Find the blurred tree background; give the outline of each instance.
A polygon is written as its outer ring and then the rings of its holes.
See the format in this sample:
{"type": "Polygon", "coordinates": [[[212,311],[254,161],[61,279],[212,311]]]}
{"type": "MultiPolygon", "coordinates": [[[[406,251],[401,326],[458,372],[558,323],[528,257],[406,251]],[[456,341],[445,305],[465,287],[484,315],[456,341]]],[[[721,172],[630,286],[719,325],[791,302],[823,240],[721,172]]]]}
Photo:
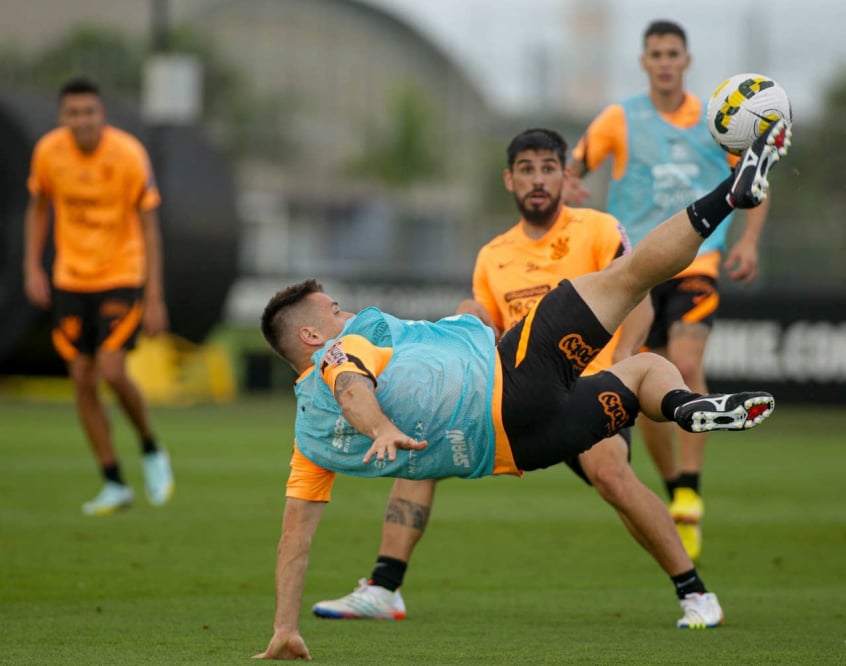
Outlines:
{"type": "MultiPolygon", "coordinates": [[[[0,75],[2,79],[25,88],[55,93],[64,81],[83,72],[97,81],[107,97],[116,97],[139,106],[145,62],[150,54],[149,42],[106,27],[84,25],[76,27],[44,50],[27,55],[7,43],[0,55],[0,75]]],[[[212,41],[191,28],[182,27],[168,33],[169,49],[173,52],[196,56],[203,65],[203,122],[222,148],[231,155],[261,154],[276,159],[291,158],[291,145],[284,135],[275,132],[269,142],[267,133],[256,133],[255,128],[280,125],[290,102],[279,97],[260,93],[245,75],[223,59],[212,41]]]]}
{"type": "MultiPolygon", "coordinates": [[[[299,128],[317,109],[298,89],[281,92],[258,84],[250,72],[232,61],[210,33],[194,26],[178,26],[167,35],[168,50],[197,56],[203,67],[203,128],[230,158],[236,169],[290,184],[285,196],[306,202],[294,205],[294,210],[310,210],[310,215],[335,215],[348,208],[355,219],[366,217],[368,208],[358,196],[382,198],[396,205],[395,220],[402,225],[431,225],[433,234],[446,233],[458,241],[459,252],[434,244],[433,253],[447,252],[447,277],[467,277],[477,246],[514,222],[513,200],[502,188],[501,174],[505,164],[504,146],[513,133],[529,126],[558,126],[573,145],[588,119],[557,114],[528,112],[521,116],[479,118],[475,135],[460,146],[464,162],[456,166],[455,152],[449,152],[456,130],[449,126],[442,101],[411,80],[390,87],[383,117],[348,118],[356,147],[328,171],[317,172],[309,161],[317,151],[299,128]],[[332,213],[318,212],[308,196],[310,178],[325,179],[316,196],[331,200],[338,192],[332,213]]],[[[846,250],[846,190],[840,181],[846,150],[846,72],[829,85],[820,121],[810,126],[798,118],[794,129],[795,143],[785,168],[776,170],[773,180],[773,205],[762,245],[762,267],[765,278],[755,288],[838,290],[846,283],[846,264],[840,260],[846,250]]],[[[0,79],[13,86],[52,92],[69,77],[84,71],[99,81],[108,94],[138,105],[145,61],[151,52],[149,40],[92,24],[75,27],[43,49],[28,53],[7,42],[0,50],[0,79]]],[[[420,270],[442,277],[434,262],[420,270]]],[[[593,186],[601,203],[602,182],[593,186]]],[[[396,266],[408,266],[402,256],[396,266]]],[[[341,263],[330,256],[330,266],[341,263]]]]}
{"type": "Polygon", "coordinates": [[[846,187],[843,183],[843,174],[846,167],[846,129],[842,120],[846,117],[846,71],[830,85],[825,94],[822,117],[812,126],[800,124],[794,127],[794,144],[784,168],[775,170],[773,180],[773,217],[776,223],[767,240],[770,252],[767,258],[783,286],[794,289],[812,285],[815,291],[843,291],[846,280],[846,264],[842,261],[846,248],[846,187]]]}

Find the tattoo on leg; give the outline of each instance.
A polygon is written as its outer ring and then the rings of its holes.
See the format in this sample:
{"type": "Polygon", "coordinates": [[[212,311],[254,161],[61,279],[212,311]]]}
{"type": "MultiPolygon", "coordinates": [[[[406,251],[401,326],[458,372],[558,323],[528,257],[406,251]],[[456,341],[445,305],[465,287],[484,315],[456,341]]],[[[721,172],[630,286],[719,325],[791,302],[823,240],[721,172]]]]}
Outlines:
{"type": "Polygon", "coordinates": [[[402,499],[395,500],[390,500],[386,509],[384,521],[420,530],[424,530],[427,524],[431,507],[402,499]]]}

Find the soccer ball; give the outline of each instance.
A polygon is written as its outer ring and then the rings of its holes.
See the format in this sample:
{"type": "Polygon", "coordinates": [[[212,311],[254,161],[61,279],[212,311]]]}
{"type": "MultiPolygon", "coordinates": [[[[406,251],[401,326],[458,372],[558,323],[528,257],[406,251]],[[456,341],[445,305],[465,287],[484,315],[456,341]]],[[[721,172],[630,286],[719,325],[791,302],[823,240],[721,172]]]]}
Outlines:
{"type": "Polygon", "coordinates": [[[710,133],[721,148],[735,155],[741,155],[769,125],[779,119],[784,119],[789,125],[792,121],[792,111],[790,101],[784,88],[768,76],[752,73],[741,73],[728,78],[718,86],[709,99],[706,116],[710,133]]]}

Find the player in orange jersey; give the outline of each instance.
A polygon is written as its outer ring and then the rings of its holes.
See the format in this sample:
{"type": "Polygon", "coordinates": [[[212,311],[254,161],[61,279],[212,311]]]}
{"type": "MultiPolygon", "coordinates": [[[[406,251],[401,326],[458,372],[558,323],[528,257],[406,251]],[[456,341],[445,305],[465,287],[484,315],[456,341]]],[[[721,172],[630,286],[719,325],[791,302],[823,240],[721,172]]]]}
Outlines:
{"type": "Polygon", "coordinates": [[[33,304],[45,308],[52,306],[54,317],[53,343],[57,351],[66,362],[74,387],[80,421],[105,480],[99,495],[82,506],[85,515],[106,515],[132,504],[133,493],[123,480],[111,437],[109,420],[97,387],[102,378],[110,386],[139,437],[148,499],[155,505],[165,504],[173,493],[173,477],[167,452],[157,444],[141,391],[126,373],[126,352],[133,348],[140,326],[151,336],[168,329],[168,317],[163,294],[161,241],[157,213],[160,199],[145,148],[134,136],[107,124],[99,87],[85,78],[74,78],[63,85],[59,94],[59,127],[47,133],[35,145],[28,185],[30,196],[25,219],[24,277],[26,295],[33,304]],[[49,214],[52,206],[55,253],[51,279],[42,263],[49,232],[49,214]]]}
{"type": "MultiPolygon", "coordinates": [[[[686,34],[680,25],[667,21],[655,21],[645,30],[641,63],[650,83],[648,91],[607,107],[591,124],[573,152],[571,168],[575,176],[582,176],[612,157],[613,165],[607,210],[625,226],[634,245],[683,203],[702,195],[727,176],[737,160],[720,149],[707,129],[701,100],[684,90],[684,73],[690,63],[686,34]]],[[[728,222],[703,245],[695,261],[681,273],[651,290],[655,319],[646,347],[669,358],[679,369],[687,385],[697,392],[708,392],[703,364],[707,343],[719,301],[717,281],[728,222]]],[[[643,416],[638,422],[649,451],[664,481],[671,501],[670,509],[689,555],[695,560],[701,552],[700,521],[705,509],[699,493],[706,435],[683,432],[670,423],[656,423],[643,416]],[[678,434],[679,456],[675,455],[674,438],[678,434]]],[[[749,282],[756,278],[758,262],[757,246],[767,213],[768,203],[747,212],[745,230],[723,261],[731,279],[749,282]]],[[[582,201],[587,193],[574,178],[574,195],[567,198],[572,204],[582,201]]]]}
{"type": "MultiPolygon", "coordinates": [[[[562,195],[568,185],[565,167],[567,144],[558,132],[535,128],[515,136],[507,150],[508,166],[504,172],[505,188],[512,193],[521,216],[519,223],[480,248],[473,275],[473,299],[462,302],[457,311],[476,315],[495,330],[497,336],[518,324],[559,282],[603,269],[628,250],[628,236],[614,217],[595,210],[562,206],[562,195]]],[[[630,429],[625,430],[564,461],[573,471],[594,488],[616,511],[634,539],[647,550],[673,581],[679,600],[692,593],[708,593],[684,549],[668,511],[658,496],[637,478],[630,464],[630,429]]],[[[370,579],[344,598],[316,603],[312,611],[319,616],[333,618],[403,618],[407,609],[399,590],[413,549],[423,534],[434,498],[435,480],[395,480],[384,519],[381,548],[370,579]]],[[[614,334],[610,342],[586,368],[583,377],[608,369],[613,363],[630,355],[642,345],[651,320],[650,302],[646,298],[614,334]]]]}

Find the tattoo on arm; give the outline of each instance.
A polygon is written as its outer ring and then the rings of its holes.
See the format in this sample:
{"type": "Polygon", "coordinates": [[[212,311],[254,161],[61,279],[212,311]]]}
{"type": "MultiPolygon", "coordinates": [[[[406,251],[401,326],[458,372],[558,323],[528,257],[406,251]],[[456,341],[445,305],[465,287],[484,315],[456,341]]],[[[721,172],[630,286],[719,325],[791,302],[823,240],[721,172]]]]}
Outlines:
{"type": "Polygon", "coordinates": [[[390,500],[385,513],[384,521],[420,530],[424,530],[428,522],[431,507],[402,499],[390,500]]]}
{"type": "Polygon", "coordinates": [[[346,390],[356,384],[362,384],[366,386],[368,390],[373,390],[373,383],[368,377],[352,372],[343,372],[336,378],[335,383],[334,396],[337,401],[341,394],[346,390]]]}

